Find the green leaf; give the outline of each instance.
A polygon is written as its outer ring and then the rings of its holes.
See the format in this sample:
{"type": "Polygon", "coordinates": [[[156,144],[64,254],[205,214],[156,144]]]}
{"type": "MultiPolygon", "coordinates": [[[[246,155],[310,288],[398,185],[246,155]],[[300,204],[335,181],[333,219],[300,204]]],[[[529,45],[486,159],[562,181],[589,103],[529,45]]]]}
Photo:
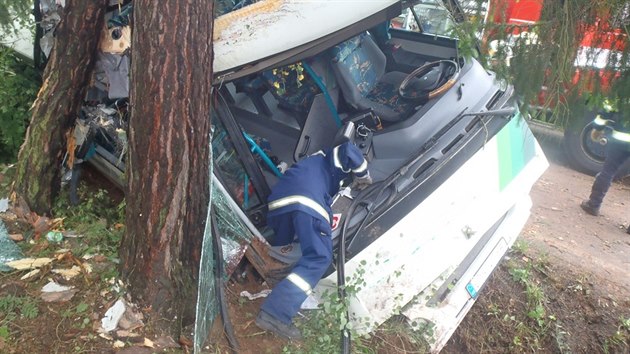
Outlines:
{"type": "Polygon", "coordinates": [[[9,331],[8,327],[5,325],[1,326],[0,327],[0,338],[4,339],[5,340],[9,339],[10,332],[9,331]]]}
{"type": "Polygon", "coordinates": [[[84,303],[80,303],[76,308],[76,313],[79,314],[85,312],[88,308],[88,304],[84,303]]]}

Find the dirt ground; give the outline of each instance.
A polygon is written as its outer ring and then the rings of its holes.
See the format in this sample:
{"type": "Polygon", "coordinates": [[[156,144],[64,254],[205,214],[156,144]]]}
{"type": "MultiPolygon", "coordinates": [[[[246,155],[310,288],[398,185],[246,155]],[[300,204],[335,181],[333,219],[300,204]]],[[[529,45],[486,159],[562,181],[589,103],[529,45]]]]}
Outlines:
{"type": "Polygon", "coordinates": [[[625,232],[630,222],[630,179],[627,178],[613,184],[604,201],[598,218],[583,212],[578,203],[588,197],[594,178],[572,170],[565,166],[563,156],[548,146],[546,150],[551,166],[533,188],[531,195],[533,200],[532,214],[520,238],[532,245],[532,252],[546,253],[552,262],[595,276],[603,281],[602,286],[612,293],[621,296],[630,297],[630,235],[625,232]]]}

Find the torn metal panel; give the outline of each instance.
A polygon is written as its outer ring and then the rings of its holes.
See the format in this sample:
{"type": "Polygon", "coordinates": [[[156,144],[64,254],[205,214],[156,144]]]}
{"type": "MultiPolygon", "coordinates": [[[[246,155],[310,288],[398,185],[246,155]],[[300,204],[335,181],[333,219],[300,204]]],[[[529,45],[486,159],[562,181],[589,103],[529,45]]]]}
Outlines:
{"type": "MultiPolygon", "coordinates": [[[[129,96],[129,70],[130,62],[128,56],[110,53],[98,52],[94,70],[92,87],[107,93],[107,98],[113,99],[125,98],[129,96]]],[[[98,96],[90,98],[94,101],[98,96]]],[[[105,99],[101,96],[99,100],[105,99]]],[[[90,94],[94,94],[92,91],[90,94]]]]}
{"type": "Polygon", "coordinates": [[[45,57],[49,57],[51,51],[54,43],[54,30],[61,20],[59,12],[65,5],[65,2],[61,4],[54,0],[40,0],[40,8],[42,19],[39,24],[43,32],[42,38],[40,40],[40,50],[44,53],[45,57]]]}

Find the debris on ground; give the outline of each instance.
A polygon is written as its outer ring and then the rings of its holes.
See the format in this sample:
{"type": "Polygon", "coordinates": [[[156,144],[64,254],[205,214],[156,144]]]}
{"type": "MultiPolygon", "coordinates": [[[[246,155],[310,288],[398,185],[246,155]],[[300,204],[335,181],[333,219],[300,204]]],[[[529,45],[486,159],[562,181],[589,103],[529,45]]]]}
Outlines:
{"type": "Polygon", "coordinates": [[[61,285],[53,281],[51,281],[45,285],[41,290],[43,292],[58,292],[70,290],[74,287],[70,286],[67,286],[61,285]]]}
{"type": "Polygon", "coordinates": [[[40,269],[35,269],[27,273],[20,278],[20,280],[27,280],[32,278],[36,276],[41,273],[40,269]]]}
{"type": "Polygon", "coordinates": [[[42,257],[40,258],[24,258],[17,260],[4,263],[15,270],[27,270],[39,268],[49,264],[53,261],[54,258],[42,257]]]}
{"type": "Polygon", "coordinates": [[[265,289],[257,293],[252,294],[248,291],[246,290],[241,292],[240,295],[241,297],[245,297],[250,300],[254,300],[260,298],[266,297],[271,293],[271,289],[265,289]]]}
{"type": "Polygon", "coordinates": [[[46,238],[49,242],[54,243],[61,243],[63,240],[63,236],[62,232],[58,231],[48,231],[46,234],[46,238]]]}
{"type": "Polygon", "coordinates": [[[53,281],[49,281],[41,290],[41,298],[46,302],[66,302],[72,299],[72,297],[79,291],[72,286],[67,286],[61,285],[53,281]]]}
{"type": "Polygon", "coordinates": [[[19,233],[15,234],[10,234],[8,235],[10,239],[16,242],[20,242],[24,240],[24,238],[23,234],[19,233]]]}
{"type": "Polygon", "coordinates": [[[7,198],[4,198],[0,199],[0,213],[2,213],[6,212],[9,208],[9,199],[7,198]]]}
{"type": "Polygon", "coordinates": [[[69,280],[80,274],[81,274],[81,267],[80,267],[76,265],[69,269],[52,269],[51,272],[57,274],[61,275],[65,280],[69,280]]]}
{"type": "Polygon", "coordinates": [[[120,299],[115,302],[113,306],[108,309],[105,314],[101,321],[101,330],[106,333],[115,330],[118,326],[120,320],[125,312],[126,308],[124,300],[120,299]]]}

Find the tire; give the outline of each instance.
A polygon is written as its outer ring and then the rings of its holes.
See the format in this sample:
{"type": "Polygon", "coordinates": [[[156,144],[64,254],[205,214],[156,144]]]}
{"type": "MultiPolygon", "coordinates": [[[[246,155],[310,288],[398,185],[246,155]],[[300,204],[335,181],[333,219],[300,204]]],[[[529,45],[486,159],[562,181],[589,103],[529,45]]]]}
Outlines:
{"type": "MultiPolygon", "coordinates": [[[[593,121],[597,112],[589,111],[585,111],[582,119],[578,122],[566,128],[564,132],[563,147],[571,167],[576,170],[594,176],[601,170],[605,159],[606,148],[605,144],[594,141],[589,137],[593,128],[593,121]]],[[[630,174],[630,161],[627,161],[620,169],[615,178],[620,178],[630,174]]]]}

